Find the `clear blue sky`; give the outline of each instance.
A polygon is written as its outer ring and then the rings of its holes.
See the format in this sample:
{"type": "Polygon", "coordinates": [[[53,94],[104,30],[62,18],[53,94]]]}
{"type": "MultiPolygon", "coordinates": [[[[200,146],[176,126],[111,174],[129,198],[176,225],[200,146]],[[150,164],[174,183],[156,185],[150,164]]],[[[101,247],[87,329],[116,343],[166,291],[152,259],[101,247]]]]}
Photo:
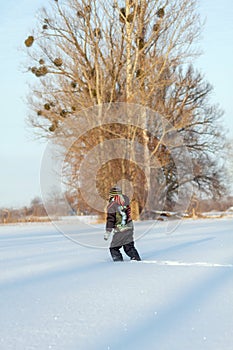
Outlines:
{"type": "MultiPolygon", "coordinates": [[[[0,84],[1,108],[0,118],[1,122],[0,135],[1,146],[0,151],[0,207],[9,206],[15,207],[30,204],[31,199],[40,194],[40,187],[39,176],[41,159],[46,145],[33,140],[33,130],[27,128],[25,121],[27,114],[27,107],[24,100],[27,90],[26,83],[31,75],[22,73],[21,65],[24,59],[20,48],[36,22],[35,17],[36,11],[42,6],[48,4],[47,0],[18,0],[1,1],[0,22],[0,39],[1,47],[0,64],[1,80],[0,84]]],[[[232,0],[199,0],[202,18],[207,18],[200,45],[203,51],[202,57],[198,59],[196,66],[205,74],[206,78],[214,87],[215,92],[212,97],[212,102],[218,102],[225,111],[224,122],[229,129],[229,137],[233,138],[233,95],[232,91],[233,73],[232,61],[233,57],[233,4],[232,0]]]]}

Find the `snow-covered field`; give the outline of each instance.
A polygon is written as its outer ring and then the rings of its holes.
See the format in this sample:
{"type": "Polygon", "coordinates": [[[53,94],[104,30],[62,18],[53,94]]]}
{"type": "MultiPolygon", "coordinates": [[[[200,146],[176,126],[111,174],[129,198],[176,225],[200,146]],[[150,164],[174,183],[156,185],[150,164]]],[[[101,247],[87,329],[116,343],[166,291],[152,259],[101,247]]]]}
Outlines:
{"type": "Polygon", "coordinates": [[[65,230],[74,241],[68,239],[51,224],[33,224],[0,226],[0,350],[44,350],[49,349],[64,350],[232,350],[233,345],[233,219],[225,219],[185,220],[170,234],[166,234],[167,222],[159,222],[143,235],[148,226],[145,222],[136,223],[136,233],[142,237],[135,242],[144,261],[131,263],[126,257],[124,263],[113,263],[109,256],[106,243],[103,242],[104,225],[87,226],[67,222],[65,230]],[[75,244],[77,240],[82,244],[75,244]]]}

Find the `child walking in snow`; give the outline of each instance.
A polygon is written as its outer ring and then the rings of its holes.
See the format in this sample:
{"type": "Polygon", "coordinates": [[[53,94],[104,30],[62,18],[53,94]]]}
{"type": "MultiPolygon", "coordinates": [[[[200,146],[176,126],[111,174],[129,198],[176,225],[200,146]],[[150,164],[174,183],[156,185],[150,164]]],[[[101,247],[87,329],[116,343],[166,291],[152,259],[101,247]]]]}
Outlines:
{"type": "Polygon", "coordinates": [[[118,187],[114,187],[110,189],[109,196],[109,203],[107,209],[106,231],[103,238],[107,241],[112,231],[113,233],[113,237],[110,246],[110,253],[112,257],[113,261],[123,261],[123,257],[120,250],[123,247],[125,253],[133,260],[141,261],[141,259],[134,245],[133,230],[134,230],[133,223],[131,216],[131,211],[129,199],[126,195],[122,194],[122,189],[118,187]]]}

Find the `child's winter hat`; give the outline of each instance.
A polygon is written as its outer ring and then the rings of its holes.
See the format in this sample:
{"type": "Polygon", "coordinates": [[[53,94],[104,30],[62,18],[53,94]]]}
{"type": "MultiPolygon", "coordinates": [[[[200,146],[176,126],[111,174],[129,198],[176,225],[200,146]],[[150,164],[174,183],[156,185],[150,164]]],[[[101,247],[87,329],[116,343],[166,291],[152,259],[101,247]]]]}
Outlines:
{"type": "Polygon", "coordinates": [[[116,186],[114,187],[112,187],[109,192],[109,197],[113,197],[117,195],[121,195],[122,193],[122,191],[120,187],[116,186]]]}

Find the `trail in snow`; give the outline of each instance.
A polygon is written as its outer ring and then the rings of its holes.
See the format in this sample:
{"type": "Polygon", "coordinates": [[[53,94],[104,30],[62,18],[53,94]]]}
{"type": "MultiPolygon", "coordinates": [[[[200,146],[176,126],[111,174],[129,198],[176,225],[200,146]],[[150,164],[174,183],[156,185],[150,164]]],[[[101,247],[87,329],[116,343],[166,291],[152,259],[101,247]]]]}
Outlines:
{"type": "Polygon", "coordinates": [[[231,264],[220,264],[216,263],[200,262],[192,262],[174,261],[168,261],[150,260],[144,260],[139,263],[152,264],[160,265],[173,266],[185,266],[190,267],[188,266],[207,267],[231,267],[232,269],[233,265],[231,264]]]}

